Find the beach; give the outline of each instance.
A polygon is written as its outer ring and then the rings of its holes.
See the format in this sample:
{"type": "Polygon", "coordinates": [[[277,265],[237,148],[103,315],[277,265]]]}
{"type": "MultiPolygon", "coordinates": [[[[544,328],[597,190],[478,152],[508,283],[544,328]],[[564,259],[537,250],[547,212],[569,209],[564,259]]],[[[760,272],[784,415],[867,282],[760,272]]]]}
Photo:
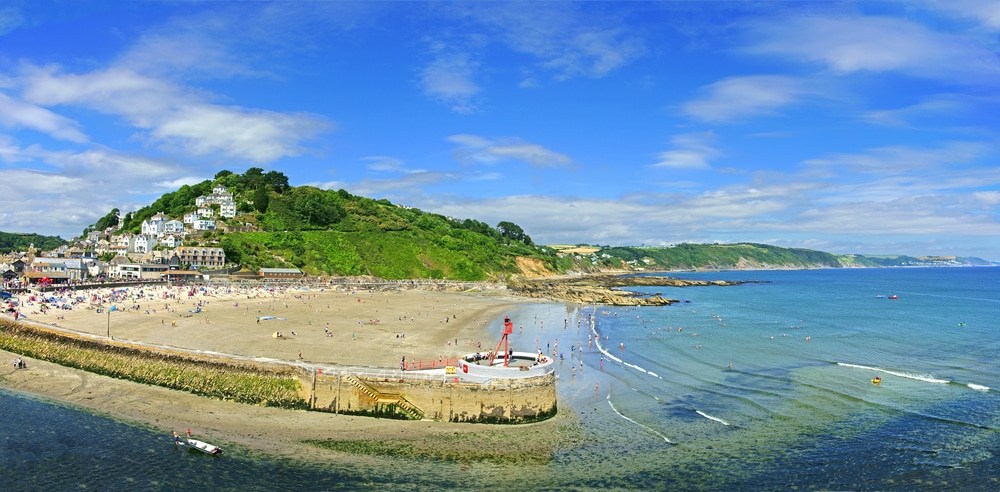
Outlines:
{"type": "MultiPolygon", "coordinates": [[[[62,295],[71,309],[50,308],[42,315],[39,296],[32,302],[22,295],[22,311],[30,321],[94,335],[173,348],[321,365],[397,367],[401,358],[416,361],[453,357],[495,345],[501,333],[489,331],[490,322],[498,319],[519,300],[503,295],[415,290],[357,291],[323,288],[262,288],[138,286],[127,290],[104,288],[62,295]]],[[[274,455],[319,460],[336,459],[344,454],[302,443],[307,440],[360,441],[392,441],[417,456],[433,456],[444,444],[469,448],[461,455],[489,459],[545,460],[573,431],[575,416],[562,410],[555,419],[534,424],[514,426],[458,424],[443,422],[390,420],[253,406],[204,398],[187,393],[100,376],[25,357],[28,369],[15,369],[10,362],[0,368],[0,386],[65,402],[165,432],[191,430],[194,436],[218,444],[233,444],[274,455]]],[[[0,352],[9,362],[20,355],[0,352]]]]}

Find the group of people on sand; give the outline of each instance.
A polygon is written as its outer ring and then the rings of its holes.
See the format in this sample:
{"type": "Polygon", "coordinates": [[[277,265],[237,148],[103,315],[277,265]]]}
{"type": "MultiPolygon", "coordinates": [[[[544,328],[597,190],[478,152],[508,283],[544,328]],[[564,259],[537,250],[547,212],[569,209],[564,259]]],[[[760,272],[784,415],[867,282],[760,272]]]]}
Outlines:
{"type": "Polygon", "coordinates": [[[16,369],[22,369],[26,368],[26,364],[25,363],[21,357],[19,357],[14,359],[13,363],[13,367],[16,369]]]}

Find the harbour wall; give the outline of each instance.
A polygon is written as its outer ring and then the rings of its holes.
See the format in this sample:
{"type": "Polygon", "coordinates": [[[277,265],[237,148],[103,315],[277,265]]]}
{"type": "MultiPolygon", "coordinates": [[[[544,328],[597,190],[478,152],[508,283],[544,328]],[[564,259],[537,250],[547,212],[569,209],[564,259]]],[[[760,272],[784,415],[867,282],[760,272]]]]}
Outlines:
{"type": "MultiPolygon", "coordinates": [[[[321,367],[295,362],[208,352],[191,351],[174,347],[164,347],[123,340],[117,340],[31,322],[14,322],[3,319],[0,323],[0,332],[16,338],[41,336],[57,343],[71,344],[82,350],[92,351],[99,359],[110,350],[125,350],[130,360],[130,369],[113,377],[136,380],[132,372],[143,373],[144,359],[161,364],[176,364],[178,372],[184,370],[186,361],[196,362],[202,369],[224,373],[245,369],[271,378],[299,380],[298,395],[310,410],[391,418],[426,419],[457,422],[518,424],[544,420],[555,415],[557,407],[554,375],[551,371],[518,377],[481,377],[470,381],[476,371],[450,374],[445,371],[405,371],[381,368],[340,366],[321,367]]],[[[45,360],[51,359],[39,353],[32,356],[45,360]]],[[[158,383],[139,379],[148,384],[158,383]]]]}
{"type": "Polygon", "coordinates": [[[398,371],[381,375],[343,371],[333,374],[314,374],[314,382],[303,387],[312,389],[309,398],[311,410],[401,418],[480,423],[527,423],[546,419],[555,415],[557,408],[554,374],[550,373],[534,377],[494,379],[484,382],[470,382],[453,375],[420,375],[398,371]]]}

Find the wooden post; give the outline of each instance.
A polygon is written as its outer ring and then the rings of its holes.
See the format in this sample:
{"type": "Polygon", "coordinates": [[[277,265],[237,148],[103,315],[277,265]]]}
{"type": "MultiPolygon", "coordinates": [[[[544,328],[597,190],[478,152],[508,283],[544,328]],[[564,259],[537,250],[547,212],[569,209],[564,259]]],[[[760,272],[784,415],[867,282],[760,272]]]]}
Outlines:
{"type": "Polygon", "coordinates": [[[317,369],[314,368],[313,372],[312,387],[312,394],[310,404],[310,409],[315,409],[316,399],[316,395],[317,373],[317,369]]]}

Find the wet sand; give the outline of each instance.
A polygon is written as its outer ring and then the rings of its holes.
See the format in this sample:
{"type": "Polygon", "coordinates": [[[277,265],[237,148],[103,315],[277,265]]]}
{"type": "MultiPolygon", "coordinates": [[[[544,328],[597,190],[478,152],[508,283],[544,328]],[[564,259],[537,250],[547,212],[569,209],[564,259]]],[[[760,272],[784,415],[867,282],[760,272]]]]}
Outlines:
{"type": "MultiPolygon", "coordinates": [[[[519,300],[507,296],[413,290],[360,292],[315,289],[269,292],[261,290],[229,291],[218,289],[197,290],[191,297],[186,289],[133,288],[119,299],[110,315],[111,337],[171,347],[320,364],[397,367],[401,356],[411,361],[453,357],[495,344],[501,334],[486,327],[519,300]]],[[[501,459],[514,453],[544,459],[560,444],[557,436],[571,434],[576,420],[573,414],[561,408],[559,416],[546,422],[516,426],[400,421],[261,407],[208,399],[182,392],[105,377],[27,358],[28,369],[13,369],[11,362],[17,355],[0,351],[0,385],[81,406],[169,433],[191,429],[195,436],[217,444],[231,443],[277,455],[319,460],[334,459],[340,454],[300,443],[305,440],[391,440],[404,442],[419,456],[423,442],[429,449],[446,443],[495,443],[493,455],[501,459]]],[[[43,315],[36,304],[23,306],[22,312],[32,321],[106,337],[111,303],[90,304],[95,295],[102,301],[111,294],[106,290],[78,293],[89,300],[68,310],[51,309],[43,315]]]]}

